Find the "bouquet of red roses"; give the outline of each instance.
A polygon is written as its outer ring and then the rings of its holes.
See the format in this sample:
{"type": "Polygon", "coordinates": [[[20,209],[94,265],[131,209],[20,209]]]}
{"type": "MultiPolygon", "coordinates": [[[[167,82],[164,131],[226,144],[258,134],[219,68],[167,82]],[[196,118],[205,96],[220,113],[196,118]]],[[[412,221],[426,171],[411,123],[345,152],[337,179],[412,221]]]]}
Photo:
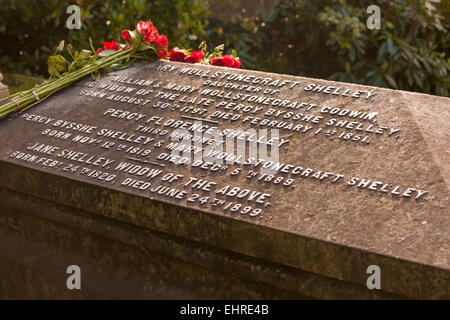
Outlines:
{"type": "Polygon", "coordinates": [[[10,96],[1,100],[9,99],[10,101],[0,107],[0,119],[18,110],[24,111],[41,102],[56,92],[74,83],[87,75],[91,75],[94,80],[99,79],[101,71],[113,71],[127,68],[139,59],[166,59],[179,62],[208,64],[212,65],[238,68],[242,65],[235,51],[231,55],[223,55],[224,45],[216,47],[213,53],[206,52],[206,43],[202,42],[198,50],[174,48],[168,52],[168,40],[166,36],[159,33],[156,27],[149,21],[140,21],[136,26],[135,30],[123,30],[121,36],[125,43],[109,42],[102,42],[104,48],[95,49],[90,38],[90,50],[84,49],[80,51],[74,51],[71,45],[61,41],[55,50],[54,54],[48,58],[48,70],[50,78],[32,89],[23,91],[10,96]]]}

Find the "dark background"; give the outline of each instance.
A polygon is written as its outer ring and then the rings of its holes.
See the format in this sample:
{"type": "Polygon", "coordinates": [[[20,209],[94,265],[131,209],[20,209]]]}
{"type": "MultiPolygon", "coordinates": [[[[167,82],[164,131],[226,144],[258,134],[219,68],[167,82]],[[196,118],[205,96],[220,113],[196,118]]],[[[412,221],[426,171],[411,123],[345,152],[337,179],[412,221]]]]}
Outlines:
{"type": "Polygon", "coordinates": [[[151,19],[160,31],[169,37],[169,47],[197,48],[202,40],[208,40],[210,50],[223,42],[228,53],[235,47],[243,63],[243,68],[351,82],[448,96],[449,80],[449,52],[450,36],[448,32],[450,4],[448,0],[257,0],[166,0],[162,1],[128,0],[0,0],[0,68],[5,73],[17,73],[48,78],[46,60],[56,45],[63,39],[71,43],[76,49],[89,48],[89,36],[93,39],[95,46],[101,46],[101,41],[120,40],[121,29],[133,29],[138,20],[151,19]],[[82,17],[82,29],[69,31],[64,24],[69,16],[66,12],[67,7],[73,4],[80,6],[82,17]],[[366,10],[371,3],[381,7],[381,30],[369,30],[366,26],[367,15],[366,10]]]}

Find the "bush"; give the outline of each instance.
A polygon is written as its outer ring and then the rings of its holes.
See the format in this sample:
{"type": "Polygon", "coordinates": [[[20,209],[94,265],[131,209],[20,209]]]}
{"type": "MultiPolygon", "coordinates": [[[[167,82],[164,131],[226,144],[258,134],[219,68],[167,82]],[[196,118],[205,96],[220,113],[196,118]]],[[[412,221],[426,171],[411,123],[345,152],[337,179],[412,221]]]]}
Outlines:
{"type": "Polygon", "coordinates": [[[171,47],[178,46],[197,47],[201,39],[210,40],[209,48],[224,43],[229,54],[232,48],[236,48],[245,68],[379,86],[448,96],[449,80],[449,53],[450,34],[446,31],[449,26],[449,0],[429,0],[255,0],[159,0],[154,1],[134,0],[75,0],[82,10],[82,29],[70,31],[65,27],[66,9],[73,1],[61,0],[31,1],[27,0],[2,0],[0,15],[0,36],[2,43],[0,50],[0,65],[10,70],[47,76],[46,60],[51,51],[62,38],[72,43],[76,49],[89,47],[88,37],[92,37],[98,47],[102,41],[118,40],[122,28],[131,28],[137,20],[151,18],[162,32],[168,35],[171,47]],[[366,8],[375,2],[381,9],[381,30],[369,30],[366,26],[367,15],[366,8]],[[208,4],[213,13],[210,18],[208,4]]]}
{"type": "Polygon", "coordinates": [[[344,81],[448,96],[449,80],[449,59],[446,54],[449,50],[450,36],[448,32],[448,20],[449,2],[434,0],[380,0],[375,2],[381,9],[381,30],[369,30],[366,26],[367,14],[365,9],[375,1],[349,0],[283,0],[269,13],[261,18],[255,16],[246,17],[238,23],[229,23],[224,26],[221,21],[211,21],[212,38],[226,43],[228,47],[235,47],[242,58],[244,65],[254,69],[344,81]]]}
{"type": "Polygon", "coordinates": [[[50,53],[58,44],[60,40],[65,40],[71,43],[75,49],[89,48],[89,36],[93,39],[95,46],[101,46],[101,41],[119,40],[122,29],[127,28],[132,29],[138,20],[147,20],[151,18],[162,34],[166,34],[173,45],[197,47],[199,41],[195,38],[205,34],[204,28],[208,14],[205,0],[154,0],[150,1],[138,0],[92,0],[88,1],[50,0],[41,1],[19,0],[1,0],[0,19],[0,38],[2,42],[0,49],[0,64],[5,69],[30,74],[37,74],[48,76],[46,62],[50,53]],[[78,30],[70,30],[65,27],[65,22],[69,16],[66,12],[67,6],[74,4],[80,5],[81,12],[82,28],[78,30]]]}

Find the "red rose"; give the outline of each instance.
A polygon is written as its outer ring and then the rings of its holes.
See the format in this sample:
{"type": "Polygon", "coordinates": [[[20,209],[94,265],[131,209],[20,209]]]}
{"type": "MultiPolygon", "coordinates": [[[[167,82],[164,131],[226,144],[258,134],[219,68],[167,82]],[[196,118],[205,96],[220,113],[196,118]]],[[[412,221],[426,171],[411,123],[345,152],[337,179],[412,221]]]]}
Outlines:
{"type": "Polygon", "coordinates": [[[102,48],[98,48],[97,51],[97,53],[99,53],[103,51],[103,49],[102,48]]]}
{"type": "Polygon", "coordinates": [[[171,49],[170,60],[171,61],[184,62],[187,56],[185,52],[181,50],[177,50],[171,49]]]}
{"type": "Polygon", "coordinates": [[[187,56],[185,59],[185,62],[190,63],[196,63],[200,62],[203,58],[203,52],[200,50],[196,51],[195,51],[190,54],[188,58],[187,56]]]}
{"type": "Polygon", "coordinates": [[[167,47],[168,45],[168,40],[166,36],[164,35],[160,35],[154,42],[155,45],[161,47],[167,47]]]}
{"type": "Polygon", "coordinates": [[[143,35],[144,42],[148,43],[153,42],[159,37],[159,33],[157,29],[155,28],[151,22],[147,21],[146,22],[140,21],[138,25],[136,27],[139,33],[143,35]]]}
{"type": "Polygon", "coordinates": [[[156,53],[158,57],[159,58],[161,59],[167,57],[168,53],[167,49],[163,49],[163,50],[156,51],[158,52],[156,53]]]}
{"type": "Polygon", "coordinates": [[[241,62],[233,57],[228,55],[224,55],[224,56],[219,57],[211,60],[211,64],[215,66],[222,66],[234,68],[238,68],[241,66],[241,62]]]}
{"type": "Polygon", "coordinates": [[[107,42],[103,41],[102,43],[105,49],[108,50],[120,50],[120,48],[117,42],[113,41],[111,42],[107,42]]]}
{"type": "Polygon", "coordinates": [[[224,56],[219,57],[211,60],[211,64],[215,66],[219,66],[232,67],[234,64],[234,58],[228,55],[224,55],[224,56]]]}
{"type": "Polygon", "coordinates": [[[233,68],[239,68],[241,67],[241,63],[240,60],[234,59],[234,63],[233,68]]]}
{"type": "Polygon", "coordinates": [[[131,42],[131,38],[130,31],[128,30],[123,30],[122,33],[122,35],[121,35],[123,39],[127,42],[131,42]]]}

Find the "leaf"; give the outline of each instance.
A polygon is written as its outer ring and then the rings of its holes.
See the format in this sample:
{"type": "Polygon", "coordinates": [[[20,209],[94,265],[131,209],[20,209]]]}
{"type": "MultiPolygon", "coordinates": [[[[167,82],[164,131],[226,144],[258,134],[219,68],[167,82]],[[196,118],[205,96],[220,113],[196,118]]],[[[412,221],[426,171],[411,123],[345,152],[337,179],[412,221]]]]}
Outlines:
{"type": "Polygon", "coordinates": [[[395,81],[390,75],[386,74],[384,75],[389,84],[394,88],[398,88],[397,83],[395,81]]]}
{"type": "Polygon", "coordinates": [[[137,35],[136,31],[135,30],[131,31],[129,30],[130,37],[132,40],[136,39],[137,35]]]}
{"type": "Polygon", "coordinates": [[[93,38],[89,37],[89,41],[92,52],[96,52],[96,49],[95,51],[93,44],[92,39],[93,38]]]}
{"type": "Polygon", "coordinates": [[[73,61],[72,64],[71,62],[68,68],[68,72],[70,72],[75,71],[77,66],[76,65],[77,61],[73,61]]]}
{"type": "Polygon", "coordinates": [[[387,51],[392,55],[396,53],[397,52],[397,48],[396,47],[391,40],[392,39],[387,39],[387,51]]]}
{"type": "Polygon", "coordinates": [[[56,49],[58,52],[62,52],[64,48],[65,41],[63,40],[62,39],[56,49]]]}
{"type": "Polygon", "coordinates": [[[111,69],[115,71],[122,70],[127,68],[131,66],[134,62],[135,61],[129,61],[129,62],[121,64],[115,64],[111,66],[111,69]]]}
{"type": "Polygon", "coordinates": [[[199,48],[202,52],[206,51],[206,45],[207,47],[206,41],[202,41],[199,46],[199,48]]]}
{"type": "Polygon", "coordinates": [[[152,46],[147,44],[143,42],[140,42],[138,47],[138,51],[140,52],[142,51],[146,51],[153,48],[152,47],[152,46]]]}
{"type": "Polygon", "coordinates": [[[372,70],[368,72],[367,72],[366,76],[367,78],[371,78],[373,77],[377,74],[378,70],[372,70]]]}
{"type": "Polygon", "coordinates": [[[375,76],[374,81],[375,86],[382,87],[386,86],[384,84],[383,78],[381,74],[377,74],[379,75],[375,76]]]}
{"type": "Polygon", "coordinates": [[[224,49],[224,44],[222,44],[214,48],[215,51],[223,51],[224,49]]]}
{"type": "Polygon", "coordinates": [[[238,58],[237,52],[234,48],[232,51],[232,56],[236,58],[237,56],[238,58]]]}
{"type": "Polygon", "coordinates": [[[89,56],[90,56],[92,52],[89,50],[83,49],[80,53],[80,58],[83,59],[89,58],[89,56]]]}
{"type": "Polygon", "coordinates": [[[73,48],[71,44],[67,44],[66,49],[70,56],[73,58],[73,48]]]}
{"type": "Polygon", "coordinates": [[[52,55],[54,56],[50,56],[47,62],[48,66],[48,70],[49,74],[53,77],[58,76],[65,71],[66,71],[67,62],[66,61],[62,55],[52,55]]]}
{"type": "Polygon", "coordinates": [[[353,47],[352,46],[349,52],[349,57],[351,62],[353,62],[354,61],[356,56],[355,51],[353,47]]]}
{"type": "Polygon", "coordinates": [[[345,66],[346,70],[346,74],[350,74],[351,72],[351,66],[349,62],[347,62],[345,66]]]}
{"type": "Polygon", "coordinates": [[[417,85],[421,88],[423,87],[422,75],[419,74],[415,72],[413,72],[413,77],[417,85]]]}
{"type": "Polygon", "coordinates": [[[106,57],[111,55],[117,52],[118,51],[112,50],[104,50],[99,53],[99,57],[106,57]]]}
{"type": "Polygon", "coordinates": [[[264,21],[267,22],[271,22],[275,20],[280,12],[280,10],[278,9],[274,9],[273,11],[272,9],[272,13],[271,11],[265,18],[264,16],[264,21]]]}
{"type": "Polygon", "coordinates": [[[93,72],[91,75],[91,76],[94,81],[96,81],[100,79],[100,74],[101,76],[100,72],[93,72]]]}
{"type": "Polygon", "coordinates": [[[51,78],[53,78],[59,76],[60,74],[53,65],[48,64],[48,72],[51,78]]]}
{"type": "Polygon", "coordinates": [[[413,81],[411,72],[408,68],[405,72],[405,76],[406,75],[409,86],[412,86],[413,85],[413,81]]]}
{"type": "Polygon", "coordinates": [[[385,53],[387,49],[387,44],[388,43],[384,42],[383,43],[380,47],[378,51],[378,56],[379,58],[383,57],[383,56],[385,53]]]}

